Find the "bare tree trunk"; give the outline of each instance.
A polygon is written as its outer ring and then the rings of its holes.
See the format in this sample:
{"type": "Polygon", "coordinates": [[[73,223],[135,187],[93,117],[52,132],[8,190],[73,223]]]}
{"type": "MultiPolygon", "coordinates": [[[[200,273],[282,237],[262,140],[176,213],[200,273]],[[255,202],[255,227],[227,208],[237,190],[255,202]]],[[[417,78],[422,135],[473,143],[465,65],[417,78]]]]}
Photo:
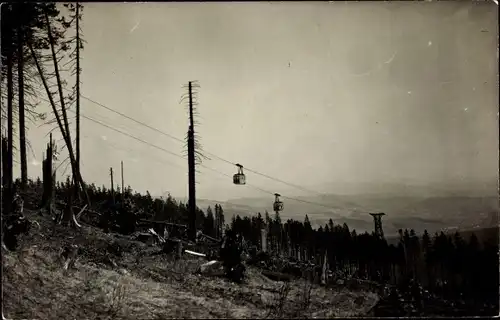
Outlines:
{"type": "Polygon", "coordinates": [[[5,31],[9,33],[8,39],[9,43],[3,45],[7,45],[7,58],[6,56],[7,64],[7,141],[8,147],[7,154],[6,171],[7,175],[6,180],[5,199],[4,199],[7,211],[10,212],[12,201],[13,193],[12,195],[13,179],[13,101],[14,97],[13,88],[13,55],[11,33],[10,29],[5,31]]]}
{"type": "Polygon", "coordinates": [[[45,209],[49,212],[49,215],[54,215],[53,202],[56,176],[53,170],[53,145],[52,134],[50,134],[50,141],[47,146],[46,153],[46,159],[43,160],[43,190],[42,203],[40,213],[45,209]]]}
{"type": "MultiPolygon", "coordinates": [[[[80,185],[86,196],[87,203],[90,204],[90,200],[86,191],[84,182],[82,177],[79,171],[77,170],[75,156],[73,152],[72,144],[70,138],[66,133],[65,126],[62,121],[58,112],[56,105],[52,96],[46,80],[41,66],[36,55],[36,54],[31,45],[29,45],[31,53],[36,65],[38,71],[47,94],[54,114],[60,130],[66,145],[67,145],[70,161],[74,178],[80,185]]],[[[61,83],[58,84],[62,91],[61,83]]],[[[57,60],[54,60],[54,63],[57,64],[57,60]]],[[[66,110],[63,108],[64,112],[66,110]]]]}
{"type": "Polygon", "coordinates": [[[75,162],[74,156],[69,125],[65,105],[65,101],[63,93],[62,85],[62,81],[60,77],[59,67],[57,61],[55,46],[55,41],[53,37],[49,19],[47,14],[45,14],[46,21],[48,32],[50,48],[51,48],[52,57],[54,64],[54,70],[57,82],[59,97],[61,106],[61,110],[65,132],[65,135],[69,140],[67,144],[68,151],[73,158],[72,161],[72,166],[74,170],[76,161],[75,162]]]}
{"type": "MultiPolygon", "coordinates": [[[[55,47],[55,41],[53,37],[48,16],[46,12],[45,19],[54,68],[58,89],[61,106],[62,122],[60,117],[42,70],[32,46],[30,44],[30,50],[36,64],[39,73],[48,96],[60,130],[68,150],[73,176],[74,188],[72,188],[76,196],[78,192],[78,185],[80,185],[82,190],[86,196],[87,204],[90,205],[90,199],[86,191],[85,184],[80,172],[73,148],[65,104],[62,85],[62,81],[60,76],[55,47]]],[[[71,220],[74,221],[74,226],[79,227],[71,207],[67,214],[71,214],[71,220]]]]}
{"type": "Polygon", "coordinates": [[[190,106],[190,118],[191,124],[189,128],[188,135],[188,164],[189,170],[188,174],[189,186],[188,212],[189,220],[189,239],[194,240],[196,236],[196,200],[195,196],[196,192],[195,175],[195,160],[194,137],[194,129],[192,112],[191,91],[191,82],[189,82],[190,106]]]}
{"type": "MultiPolygon", "coordinates": [[[[70,138],[66,133],[65,129],[57,111],[57,109],[51,94],[42,70],[35,53],[33,49],[30,44],[30,50],[35,62],[41,78],[47,93],[54,113],[59,127],[64,140],[67,146],[72,167],[73,174],[74,180],[81,185],[82,189],[85,193],[87,199],[87,203],[90,204],[90,200],[86,192],[84,183],[79,171],[77,169],[73,151],[70,138]]],[[[70,209],[69,214],[73,213],[73,216],[70,218],[75,222],[72,226],[79,227],[81,226],[77,223],[73,212],[70,209]]],[[[75,186],[74,191],[78,190],[78,186],[75,182],[75,186]]],[[[53,63],[56,63],[55,59],[53,63]]],[[[61,85],[59,82],[59,86],[61,85]]]]}
{"type": "Polygon", "coordinates": [[[22,10],[18,8],[17,42],[18,40],[17,48],[18,58],[18,87],[19,127],[20,156],[21,170],[21,186],[24,190],[27,186],[28,175],[27,170],[27,159],[26,146],[25,115],[24,92],[24,68],[23,31],[21,27],[21,20],[22,10]]]}
{"type": "Polygon", "coordinates": [[[80,5],[78,1],[76,4],[76,41],[77,45],[76,52],[76,156],[77,168],[80,173],[80,156],[81,158],[80,149],[80,90],[80,40],[79,19],[80,21],[79,13],[79,9],[80,5]]]}

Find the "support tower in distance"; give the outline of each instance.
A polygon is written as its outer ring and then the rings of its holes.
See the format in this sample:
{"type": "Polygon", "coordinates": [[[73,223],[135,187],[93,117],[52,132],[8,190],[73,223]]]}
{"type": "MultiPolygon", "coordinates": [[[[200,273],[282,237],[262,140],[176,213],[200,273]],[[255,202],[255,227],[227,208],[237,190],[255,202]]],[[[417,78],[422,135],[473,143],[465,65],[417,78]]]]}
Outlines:
{"type": "Polygon", "coordinates": [[[386,213],[370,213],[371,217],[372,215],[374,219],[375,235],[380,238],[384,238],[384,235],[382,225],[382,216],[386,215],[384,214],[386,213]]]}

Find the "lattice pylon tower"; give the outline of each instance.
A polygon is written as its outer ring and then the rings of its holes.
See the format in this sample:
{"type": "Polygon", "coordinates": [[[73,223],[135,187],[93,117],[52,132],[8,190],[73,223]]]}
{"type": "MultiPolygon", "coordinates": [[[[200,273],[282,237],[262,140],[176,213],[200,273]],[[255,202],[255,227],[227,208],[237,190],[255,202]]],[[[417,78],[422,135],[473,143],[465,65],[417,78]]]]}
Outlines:
{"type": "Polygon", "coordinates": [[[386,213],[370,213],[370,214],[374,219],[374,221],[375,235],[379,237],[380,238],[384,238],[384,235],[382,225],[382,216],[386,215],[384,214],[386,213]]]}

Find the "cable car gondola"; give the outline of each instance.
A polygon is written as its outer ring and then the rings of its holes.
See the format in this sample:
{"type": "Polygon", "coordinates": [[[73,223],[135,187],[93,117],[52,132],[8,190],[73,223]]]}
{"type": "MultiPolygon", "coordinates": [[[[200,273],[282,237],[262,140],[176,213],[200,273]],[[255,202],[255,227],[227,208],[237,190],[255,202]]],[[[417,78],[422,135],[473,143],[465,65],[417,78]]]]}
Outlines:
{"type": "Polygon", "coordinates": [[[239,164],[236,164],[237,168],[238,166],[238,171],[237,173],[233,175],[233,183],[237,185],[245,185],[246,183],[246,178],[244,173],[243,172],[243,166],[239,164]]]}
{"type": "Polygon", "coordinates": [[[273,208],[275,212],[283,211],[283,203],[279,198],[281,195],[277,193],[275,193],[275,200],[273,206],[273,208]]]}

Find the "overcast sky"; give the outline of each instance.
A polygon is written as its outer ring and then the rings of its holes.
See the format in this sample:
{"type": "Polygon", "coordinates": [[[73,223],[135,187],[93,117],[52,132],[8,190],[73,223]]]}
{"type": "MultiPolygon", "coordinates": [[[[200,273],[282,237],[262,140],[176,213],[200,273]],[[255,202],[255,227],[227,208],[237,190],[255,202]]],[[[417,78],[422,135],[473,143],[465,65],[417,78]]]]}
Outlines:
{"type": "MultiPolygon", "coordinates": [[[[494,181],[498,174],[498,99],[497,6],[492,2],[484,3],[336,2],[256,3],[153,3],[147,4],[85,3],[82,32],[87,43],[82,55],[82,95],[179,138],[184,138],[188,127],[186,107],[178,102],[186,91],[181,86],[192,80],[199,80],[199,133],[205,150],[231,162],[237,162],[259,172],[322,192],[341,192],[343,183],[384,182],[418,184],[464,183],[494,181]]],[[[125,165],[125,183],[140,191],[148,190],[157,195],[167,191],[176,196],[187,196],[187,161],[158,150],[82,118],[82,162],[84,179],[101,184],[109,184],[109,166],[119,173],[121,159],[125,165]]],[[[82,98],[82,113],[179,155],[183,152],[183,144],[114,114],[82,98]]],[[[254,188],[234,186],[230,178],[200,167],[198,197],[218,200],[265,195],[254,188]]],[[[29,166],[31,176],[38,175],[48,127],[31,127],[29,136],[36,154],[29,166]]],[[[274,192],[298,195],[301,191],[247,172],[248,184],[274,192]]],[[[203,164],[231,176],[236,168],[214,157],[203,164]]]]}

